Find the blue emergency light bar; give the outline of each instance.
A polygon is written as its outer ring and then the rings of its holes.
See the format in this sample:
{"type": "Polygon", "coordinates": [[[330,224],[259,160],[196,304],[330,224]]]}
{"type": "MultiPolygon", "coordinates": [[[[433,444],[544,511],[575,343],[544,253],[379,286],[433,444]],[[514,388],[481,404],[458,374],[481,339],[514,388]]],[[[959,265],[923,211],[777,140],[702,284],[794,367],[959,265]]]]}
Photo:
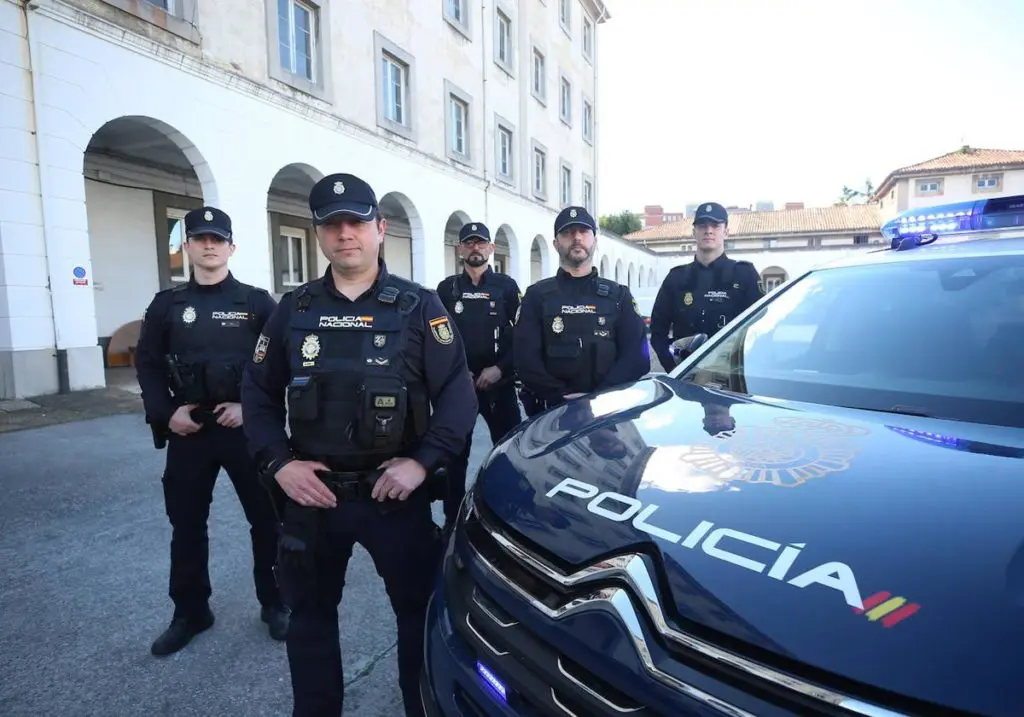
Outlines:
{"type": "Polygon", "coordinates": [[[904,250],[931,243],[942,236],[969,234],[978,232],[1019,227],[1024,229],[1024,195],[943,204],[904,211],[883,225],[881,232],[895,250],[904,250]]]}

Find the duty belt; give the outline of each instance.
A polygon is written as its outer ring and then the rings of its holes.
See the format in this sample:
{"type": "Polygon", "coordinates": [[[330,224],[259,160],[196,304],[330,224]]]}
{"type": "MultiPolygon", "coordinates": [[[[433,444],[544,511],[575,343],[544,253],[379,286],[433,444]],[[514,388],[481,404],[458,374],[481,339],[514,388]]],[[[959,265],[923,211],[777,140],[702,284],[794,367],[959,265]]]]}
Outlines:
{"type": "Polygon", "coordinates": [[[372,496],[372,491],[375,484],[384,471],[379,469],[371,471],[329,471],[317,470],[316,474],[337,497],[341,501],[351,501],[370,500],[372,496]]]}

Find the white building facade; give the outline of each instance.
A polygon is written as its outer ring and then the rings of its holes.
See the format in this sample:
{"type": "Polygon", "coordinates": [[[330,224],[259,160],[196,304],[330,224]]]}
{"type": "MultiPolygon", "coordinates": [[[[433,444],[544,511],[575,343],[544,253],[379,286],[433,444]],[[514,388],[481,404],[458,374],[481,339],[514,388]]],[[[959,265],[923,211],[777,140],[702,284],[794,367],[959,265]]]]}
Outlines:
{"type": "MultiPolygon", "coordinates": [[[[496,238],[495,269],[512,275],[522,288],[554,272],[558,260],[551,241],[553,216],[566,204],[583,204],[598,214],[597,150],[597,28],[609,15],[600,0],[422,0],[388,4],[364,0],[265,0],[257,14],[249,0],[0,0],[0,393],[2,399],[105,386],[105,368],[128,362],[144,309],[157,291],[188,279],[180,218],[204,203],[220,207],[232,217],[237,248],[230,265],[236,278],[280,294],[326,270],[310,226],[307,198],[314,181],[327,174],[348,171],[370,181],[390,222],[383,252],[391,270],[433,288],[456,269],[454,246],[458,230],[468,220],[485,222],[496,238]]],[[[602,234],[595,262],[634,267],[634,285],[657,280],[657,257],[642,247],[602,234]]]]}

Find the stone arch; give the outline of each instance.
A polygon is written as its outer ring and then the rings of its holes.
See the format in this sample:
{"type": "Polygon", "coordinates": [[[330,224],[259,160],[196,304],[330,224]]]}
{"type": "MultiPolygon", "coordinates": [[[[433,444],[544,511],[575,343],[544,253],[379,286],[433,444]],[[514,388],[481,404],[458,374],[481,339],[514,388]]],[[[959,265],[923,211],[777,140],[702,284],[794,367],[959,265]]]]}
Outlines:
{"type": "Polygon", "coordinates": [[[635,263],[631,262],[628,264],[627,275],[627,280],[626,285],[631,289],[636,288],[637,284],[637,275],[635,263]]]}
{"type": "Polygon", "coordinates": [[[450,214],[446,222],[444,233],[445,269],[445,277],[462,272],[462,264],[457,252],[459,234],[463,226],[471,221],[469,215],[461,210],[456,210],[450,214]]]}
{"type": "Polygon", "coordinates": [[[306,163],[290,163],[277,170],[269,185],[267,195],[268,233],[268,249],[271,259],[271,270],[274,294],[280,295],[297,287],[326,270],[326,262],[318,248],[308,205],[309,194],[314,184],[325,176],[323,172],[306,163]]]}
{"type": "Polygon", "coordinates": [[[655,270],[653,267],[648,270],[647,281],[647,287],[653,287],[657,286],[657,280],[655,270]]]}
{"type": "Polygon", "coordinates": [[[390,273],[422,283],[424,279],[425,268],[421,261],[416,261],[417,249],[423,245],[423,224],[419,213],[412,201],[403,193],[395,191],[386,193],[379,201],[380,213],[388,222],[381,254],[386,262],[390,273]]]}
{"type": "Polygon", "coordinates": [[[611,278],[609,275],[611,269],[609,256],[606,254],[600,258],[599,269],[599,275],[606,278],[611,278]]]}
{"type": "Polygon", "coordinates": [[[181,246],[184,240],[183,218],[186,212],[204,205],[218,206],[219,190],[210,165],[198,147],[180,131],[165,122],[149,116],[127,115],[105,121],[83,144],[82,170],[86,225],[89,248],[89,266],[80,268],[96,289],[80,299],[92,302],[98,343],[103,351],[104,368],[131,366],[142,316],[154,293],[188,279],[188,266],[181,246]]]}
{"type": "Polygon", "coordinates": [[[617,259],[615,265],[615,271],[614,280],[618,283],[625,283],[624,265],[622,259],[617,259]]]}
{"type": "Polygon", "coordinates": [[[518,254],[518,240],[512,228],[507,224],[501,224],[494,233],[495,250],[492,260],[494,270],[515,277],[515,258],[518,254]]]}
{"type": "Polygon", "coordinates": [[[543,235],[538,234],[534,238],[531,245],[531,255],[529,283],[532,284],[544,278],[554,275],[552,264],[552,256],[549,250],[549,244],[543,235]]]}
{"type": "Polygon", "coordinates": [[[783,268],[776,266],[770,266],[761,273],[761,278],[765,293],[771,292],[788,281],[788,274],[783,268]]]}

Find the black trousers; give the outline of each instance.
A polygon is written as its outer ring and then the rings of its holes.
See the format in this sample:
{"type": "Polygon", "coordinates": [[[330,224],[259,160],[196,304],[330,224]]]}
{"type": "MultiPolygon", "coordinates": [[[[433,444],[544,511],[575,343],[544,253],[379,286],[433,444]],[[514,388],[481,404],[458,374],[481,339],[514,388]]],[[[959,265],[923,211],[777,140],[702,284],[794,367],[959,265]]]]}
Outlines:
{"type": "MultiPolygon", "coordinates": [[[[510,382],[488,391],[477,391],[479,412],[488,426],[492,443],[497,443],[503,436],[521,423],[522,419],[515,385],[510,382]]],[[[444,502],[444,509],[446,526],[453,524],[462,500],[465,496],[469,456],[472,448],[472,431],[467,438],[466,444],[462,453],[449,469],[448,495],[444,502]]]]}
{"type": "Polygon", "coordinates": [[[336,508],[322,511],[321,519],[325,522],[315,554],[315,570],[305,571],[283,558],[278,568],[285,602],[292,612],[286,641],[293,695],[293,717],[337,717],[343,713],[344,675],[339,632],[338,607],[341,601],[348,563],[355,543],[361,544],[369,553],[384,584],[397,621],[399,682],[407,717],[424,717],[418,690],[418,681],[423,662],[426,610],[441,552],[441,543],[427,500],[411,498],[409,504],[387,514],[381,514],[375,500],[341,501],[336,508]]]}
{"type": "Polygon", "coordinates": [[[172,434],[168,439],[163,488],[166,512],[172,527],[169,592],[175,607],[175,617],[183,617],[204,610],[212,593],[208,569],[209,547],[207,526],[215,483],[222,467],[227,472],[249,523],[254,566],[253,575],[258,602],[264,607],[279,607],[281,603],[273,572],[276,559],[278,524],[268,491],[259,483],[257,467],[250,455],[242,428],[228,428],[217,425],[206,425],[198,432],[185,437],[172,434]]]}

